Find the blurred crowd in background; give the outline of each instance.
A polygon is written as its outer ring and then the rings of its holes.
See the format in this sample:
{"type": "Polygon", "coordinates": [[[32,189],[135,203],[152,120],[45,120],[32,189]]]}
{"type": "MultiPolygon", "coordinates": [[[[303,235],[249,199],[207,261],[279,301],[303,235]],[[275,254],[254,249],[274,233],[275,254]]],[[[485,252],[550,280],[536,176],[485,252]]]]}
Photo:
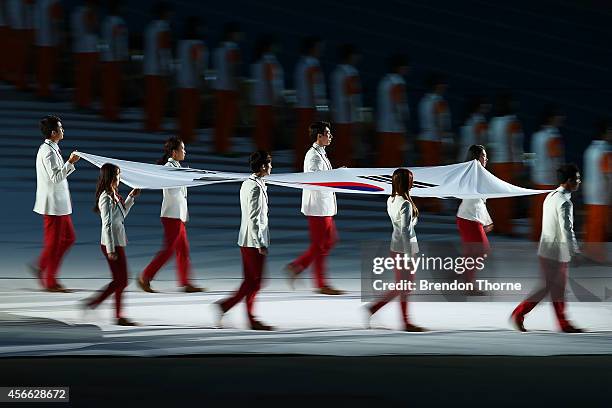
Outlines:
{"type": "MultiPolygon", "coordinates": [[[[334,139],[329,155],[334,166],[361,167],[434,166],[464,161],[468,146],[480,143],[487,148],[490,171],[503,180],[526,187],[545,189],[556,188],[556,168],[567,160],[566,137],[561,133],[565,117],[572,114],[549,102],[532,114],[540,118],[538,126],[531,134],[525,134],[518,103],[509,89],[500,90],[494,95],[465,94],[463,110],[452,113],[445,94],[450,83],[445,72],[429,70],[416,104],[409,104],[411,90],[406,81],[413,63],[405,52],[386,55],[386,71],[380,71],[374,98],[365,98],[359,70],[362,56],[358,43],[342,43],[333,50],[325,49],[324,36],[304,35],[299,44],[299,57],[293,67],[279,64],[279,34],[258,33],[249,56],[240,48],[246,34],[239,23],[227,21],[217,43],[209,43],[205,21],[193,14],[175,22],[175,5],[167,2],[150,3],[150,19],[142,33],[131,32],[119,1],[85,1],[70,9],[60,0],[0,0],[0,79],[21,91],[34,92],[40,100],[55,101],[69,93],[76,110],[100,114],[101,120],[122,121],[122,110],[128,107],[143,107],[143,131],[176,133],[187,143],[198,143],[198,129],[212,128],[215,152],[231,156],[234,137],[251,137],[256,147],[263,150],[293,149],[296,170],[300,171],[304,154],[310,143],[307,128],[314,120],[330,120],[334,139]],[[322,54],[335,54],[336,65],[327,77],[321,65],[322,54]],[[164,129],[164,118],[174,118],[175,127],[164,129]]],[[[610,198],[612,122],[603,115],[585,131],[593,138],[582,157],[584,231],[587,240],[598,242],[610,240],[610,198]]],[[[529,201],[516,199],[497,199],[489,202],[497,234],[514,235],[512,219],[529,213],[532,220],[531,239],[538,240],[543,194],[529,201]]],[[[423,211],[442,212],[440,200],[421,200],[423,211]]]]}

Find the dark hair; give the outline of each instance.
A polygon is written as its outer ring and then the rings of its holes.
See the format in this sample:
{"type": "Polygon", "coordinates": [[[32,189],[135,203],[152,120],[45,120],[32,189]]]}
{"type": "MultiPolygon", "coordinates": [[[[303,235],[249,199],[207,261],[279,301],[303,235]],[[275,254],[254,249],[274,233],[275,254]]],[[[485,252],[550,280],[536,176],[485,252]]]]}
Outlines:
{"type": "Polygon", "coordinates": [[[566,183],[570,179],[576,179],[577,175],[579,172],[579,168],[575,164],[571,163],[569,164],[565,164],[560,166],[557,170],[557,180],[559,184],[566,183]]]}
{"type": "Polygon", "coordinates": [[[161,159],[157,161],[157,165],[158,164],[164,165],[168,160],[168,158],[172,157],[172,153],[174,150],[178,150],[183,142],[181,138],[174,136],[167,139],[164,144],[164,153],[161,159]]]}
{"type": "Polygon", "coordinates": [[[387,61],[388,67],[390,72],[395,72],[402,67],[405,67],[409,65],[409,61],[407,56],[406,55],[401,53],[397,53],[390,56],[387,61]]]}
{"type": "Polygon", "coordinates": [[[103,192],[107,192],[107,194],[112,194],[111,184],[115,181],[119,167],[110,163],[106,163],[100,168],[100,172],[97,183],[95,197],[95,203],[93,208],[93,212],[100,213],[100,210],[98,205],[98,201],[100,197],[103,192]]]}
{"type": "Polygon", "coordinates": [[[357,50],[353,44],[346,43],[339,46],[337,52],[339,61],[342,62],[348,62],[349,59],[353,56],[357,54],[357,50]]]}
{"type": "Polygon", "coordinates": [[[309,134],[312,141],[316,141],[319,134],[324,134],[325,130],[326,127],[331,129],[331,126],[329,122],[323,121],[318,121],[310,124],[309,129],[309,134]]]}
{"type": "Polygon", "coordinates": [[[442,73],[438,71],[432,71],[430,72],[429,72],[425,80],[425,84],[428,90],[432,90],[437,86],[441,84],[446,84],[447,80],[446,76],[442,73]]]}
{"type": "Polygon", "coordinates": [[[562,116],[563,114],[560,109],[558,105],[554,104],[546,104],[542,110],[540,122],[541,126],[547,125],[551,120],[553,118],[557,116],[562,116]]]}
{"type": "Polygon", "coordinates": [[[482,145],[471,145],[468,149],[468,151],[466,157],[466,161],[479,160],[481,155],[482,155],[486,148],[482,145]]]}
{"type": "Polygon", "coordinates": [[[224,26],[223,34],[223,38],[226,42],[227,41],[231,40],[232,35],[240,32],[240,27],[238,23],[236,22],[226,22],[224,26]]]}
{"type": "Polygon", "coordinates": [[[263,150],[259,150],[252,153],[249,158],[249,163],[251,171],[255,173],[259,172],[262,166],[266,164],[271,162],[272,158],[269,152],[263,150]]]}
{"type": "Polygon", "coordinates": [[[46,138],[51,137],[51,133],[58,130],[59,124],[61,120],[58,116],[54,115],[47,115],[40,120],[40,128],[42,135],[46,138]]]}
{"type": "Polygon", "coordinates": [[[314,48],[322,42],[321,38],[317,36],[307,36],[302,39],[300,48],[302,56],[303,55],[310,54],[314,49],[314,48]]]}
{"type": "Polygon", "coordinates": [[[412,199],[410,195],[410,191],[413,186],[414,178],[413,174],[409,169],[403,168],[398,168],[393,172],[392,179],[392,192],[391,196],[394,197],[398,195],[409,201],[412,205],[412,217],[418,217],[419,213],[418,209],[412,199]]]}
{"type": "Polygon", "coordinates": [[[254,54],[254,62],[258,61],[262,58],[265,53],[269,52],[276,43],[276,37],[271,34],[264,34],[258,38],[255,45],[254,54]]]}
{"type": "Polygon", "coordinates": [[[201,19],[197,16],[189,16],[186,20],[185,24],[184,33],[184,39],[190,40],[195,39],[200,39],[201,34],[199,31],[201,24],[201,19]]]}

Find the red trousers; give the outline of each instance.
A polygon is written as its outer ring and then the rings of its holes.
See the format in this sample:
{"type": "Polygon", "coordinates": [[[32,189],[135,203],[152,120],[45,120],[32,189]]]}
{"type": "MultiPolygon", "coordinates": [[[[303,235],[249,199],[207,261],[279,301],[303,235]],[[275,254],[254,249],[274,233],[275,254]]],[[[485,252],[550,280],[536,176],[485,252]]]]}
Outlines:
{"type": "Polygon", "coordinates": [[[164,264],[174,255],[176,255],[177,277],[178,275],[179,286],[184,286],[189,284],[190,264],[190,253],[185,224],[180,219],[160,217],[164,230],[164,246],[144,270],[142,277],[145,282],[151,281],[164,264]]]}
{"type": "Polygon", "coordinates": [[[608,215],[609,209],[607,205],[586,204],[585,207],[586,214],[585,227],[585,237],[584,241],[586,244],[583,251],[590,257],[600,262],[606,262],[607,260],[606,242],[609,241],[607,237],[610,230],[610,219],[608,215]]]}
{"type": "Polygon", "coordinates": [[[258,248],[246,247],[240,247],[241,254],[242,258],[244,278],[242,283],[238,290],[230,297],[219,303],[224,313],[228,311],[244,298],[246,301],[246,307],[249,321],[252,323],[255,319],[253,311],[255,298],[259,290],[260,290],[266,256],[259,253],[258,248]]]}
{"type": "Polygon", "coordinates": [[[255,106],[255,122],[254,141],[258,150],[270,151],[272,149],[273,139],[275,128],[274,111],[274,107],[270,105],[264,106],[255,106]]]}
{"type": "MultiPolygon", "coordinates": [[[[491,209],[491,215],[496,231],[502,234],[511,234],[513,229],[512,221],[513,217],[513,211],[515,207],[516,200],[512,198],[498,198],[488,201],[491,209]]],[[[507,162],[509,163],[496,163],[491,165],[491,170],[494,175],[502,180],[515,185],[514,175],[515,167],[515,163],[507,162]]]]}
{"type": "Polygon", "coordinates": [[[109,120],[115,121],[119,119],[119,114],[121,102],[122,74],[122,62],[118,61],[107,61],[102,63],[102,88],[101,92],[102,100],[102,111],[103,117],[109,120]]]}
{"type": "MultiPolygon", "coordinates": [[[[399,296],[400,307],[402,318],[402,322],[405,324],[409,324],[407,304],[407,297],[410,292],[409,290],[395,290],[386,292],[383,297],[379,301],[372,303],[369,307],[371,314],[375,313],[395,298],[399,296]]],[[[400,282],[402,280],[407,280],[412,282],[414,279],[414,274],[410,274],[410,270],[405,270],[395,269],[396,282],[400,282]]],[[[391,252],[390,256],[394,258],[399,253],[391,252]]],[[[398,255],[403,256],[403,253],[398,255]]]]}
{"type": "Polygon", "coordinates": [[[178,120],[178,132],[181,139],[186,143],[191,143],[196,141],[196,135],[195,130],[198,126],[199,121],[198,119],[200,104],[200,93],[199,89],[191,88],[181,88],[179,91],[179,111],[177,116],[178,120]]]}
{"type": "Polygon", "coordinates": [[[144,126],[146,131],[151,132],[157,132],[162,130],[162,122],[164,117],[167,92],[166,85],[166,80],[164,76],[156,75],[145,75],[145,101],[144,105],[145,117],[145,121],[144,126]]]}
{"type": "Polygon", "coordinates": [[[294,143],[294,150],[295,154],[294,159],[294,166],[296,170],[303,171],[303,162],[305,154],[315,140],[311,140],[309,133],[309,127],[314,121],[316,117],[316,108],[296,108],[297,121],[296,132],[294,143]]]}
{"type": "Polygon", "coordinates": [[[128,279],[127,262],[124,247],[118,246],[115,247],[115,252],[117,256],[117,260],[109,260],[105,245],[101,245],[101,250],[107,260],[110,268],[113,280],[103,289],[97,297],[88,303],[90,307],[96,307],[114,293],[115,297],[115,315],[117,319],[122,318],[122,297],[124,290],[128,284],[128,279]]]}
{"type": "Polygon", "coordinates": [[[39,97],[49,97],[51,94],[51,86],[53,82],[57,66],[58,52],[57,47],[50,46],[48,47],[38,47],[37,75],[38,83],[38,88],[37,93],[39,97]]]}
{"type": "Polygon", "coordinates": [[[331,147],[332,147],[330,154],[333,163],[339,167],[342,166],[353,167],[353,149],[354,141],[352,132],[353,130],[353,124],[349,123],[344,123],[340,124],[335,124],[333,132],[334,138],[334,142],[331,147]]]}
{"type": "MultiPolygon", "coordinates": [[[[531,208],[530,212],[531,224],[531,230],[530,239],[533,241],[539,241],[541,234],[542,225],[543,209],[543,204],[547,194],[536,194],[531,197],[531,208]]],[[[555,187],[551,185],[546,185],[536,184],[533,189],[554,189],[555,187]]]]}
{"type": "Polygon", "coordinates": [[[231,149],[231,137],[234,131],[235,126],[238,114],[238,92],[227,90],[216,90],[216,105],[217,103],[216,116],[215,133],[214,138],[216,153],[228,153],[231,149]]]}
{"type": "Polygon", "coordinates": [[[69,215],[56,216],[52,215],[44,215],[44,246],[38,261],[38,265],[41,271],[41,275],[42,283],[45,288],[52,288],[58,284],[56,278],[64,256],[74,243],[76,238],[71,216],[69,215]]]}
{"type": "Polygon", "coordinates": [[[76,64],[75,69],[75,80],[74,103],[79,108],[90,108],[93,98],[93,85],[95,82],[96,71],[98,63],[98,53],[94,52],[90,52],[86,53],[75,53],[76,64]]]}
{"type": "Polygon", "coordinates": [[[379,142],[378,167],[399,167],[403,165],[403,148],[405,141],[405,137],[404,133],[384,132],[379,132],[378,135],[379,142]]]}
{"type": "MultiPolygon", "coordinates": [[[[456,221],[459,231],[463,247],[463,256],[468,257],[481,257],[488,253],[490,249],[489,241],[485,232],[483,226],[480,222],[468,220],[457,217],[456,221]]],[[[475,269],[473,268],[465,271],[464,276],[466,282],[474,282],[475,269]]]]}
{"type": "Polygon", "coordinates": [[[325,273],[326,271],[326,259],[330,251],[335,245],[337,241],[337,233],[334,221],[332,216],[308,216],[309,229],[311,245],[302,255],[292,262],[292,264],[298,266],[301,272],[313,264],[314,266],[313,276],[315,287],[320,288],[327,286],[325,273]]]}
{"type": "Polygon", "coordinates": [[[565,316],[565,290],[568,273],[568,262],[560,262],[546,258],[539,257],[540,266],[544,281],[545,286],[537,290],[521,303],[517,307],[512,314],[522,318],[528,313],[541,301],[549,294],[552,302],[556,317],[561,329],[565,328],[569,323],[565,316]]]}

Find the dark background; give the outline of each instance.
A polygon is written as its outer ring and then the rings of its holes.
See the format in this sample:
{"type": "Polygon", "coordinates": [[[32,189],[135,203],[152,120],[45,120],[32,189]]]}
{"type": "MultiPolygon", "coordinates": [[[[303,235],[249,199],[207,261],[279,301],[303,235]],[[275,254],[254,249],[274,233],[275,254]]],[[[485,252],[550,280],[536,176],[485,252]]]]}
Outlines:
{"type": "MultiPolygon", "coordinates": [[[[0,361],[0,383],[6,386],[70,386],[70,406],[206,406],[252,406],[281,407],[304,406],[399,407],[461,406],[514,407],[532,406],[553,407],[605,406],[609,398],[605,392],[610,386],[609,368],[612,361],[610,356],[558,356],[536,357],[478,356],[392,356],[370,357],[284,356],[240,356],[206,357],[194,356],[158,358],[8,358],[0,361]]],[[[32,406],[21,403],[10,406],[32,406]]]]}
{"type": "MultiPolygon", "coordinates": [[[[510,89],[520,103],[518,114],[524,126],[527,149],[531,134],[538,129],[540,113],[546,103],[558,103],[568,118],[561,130],[566,142],[568,160],[582,163],[582,153],[594,135],[594,125],[597,120],[610,114],[610,99],[612,88],[609,69],[612,58],[611,39],[612,2],[603,0],[562,1],[542,0],[487,1],[475,0],[448,1],[438,0],[405,0],[369,2],[312,0],[299,2],[277,1],[207,1],[185,0],[172,2],[175,13],[172,23],[174,42],[181,37],[184,18],[198,14],[207,24],[205,43],[213,49],[221,39],[223,23],[230,21],[238,21],[245,35],[241,44],[243,55],[243,74],[248,76],[253,46],[258,34],[272,32],[278,36],[281,46],[279,59],[284,68],[287,88],[293,88],[293,70],[299,54],[300,37],[312,34],[320,35],[326,42],[322,62],[329,88],[329,75],[337,62],[336,49],[340,43],[353,42],[363,54],[359,67],[365,94],[365,106],[375,106],[376,87],[386,68],[386,58],[391,52],[402,51],[410,56],[412,68],[407,78],[411,109],[411,125],[414,131],[417,124],[416,105],[423,92],[423,78],[431,68],[448,73],[449,87],[448,95],[455,130],[464,118],[464,100],[467,95],[477,93],[492,97],[501,89],[510,89]]],[[[127,0],[122,3],[132,37],[131,46],[139,48],[144,27],[149,20],[152,1],[127,0]]],[[[78,1],[64,1],[69,12],[78,1]]]]}

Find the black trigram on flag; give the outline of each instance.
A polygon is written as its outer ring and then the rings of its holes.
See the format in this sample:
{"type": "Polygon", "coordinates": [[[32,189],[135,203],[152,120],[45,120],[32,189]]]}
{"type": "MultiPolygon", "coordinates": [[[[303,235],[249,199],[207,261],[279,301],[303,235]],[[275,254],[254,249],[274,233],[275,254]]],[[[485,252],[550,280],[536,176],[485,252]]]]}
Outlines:
{"type": "MultiPolygon", "coordinates": [[[[386,184],[392,184],[392,175],[377,175],[373,176],[357,176],[360,178],[386,184]]],[[[413,183],[413,187],[418,188],[435,187],[439,185],[430,183],[420,182],[414,179],[413,183]]]]}

